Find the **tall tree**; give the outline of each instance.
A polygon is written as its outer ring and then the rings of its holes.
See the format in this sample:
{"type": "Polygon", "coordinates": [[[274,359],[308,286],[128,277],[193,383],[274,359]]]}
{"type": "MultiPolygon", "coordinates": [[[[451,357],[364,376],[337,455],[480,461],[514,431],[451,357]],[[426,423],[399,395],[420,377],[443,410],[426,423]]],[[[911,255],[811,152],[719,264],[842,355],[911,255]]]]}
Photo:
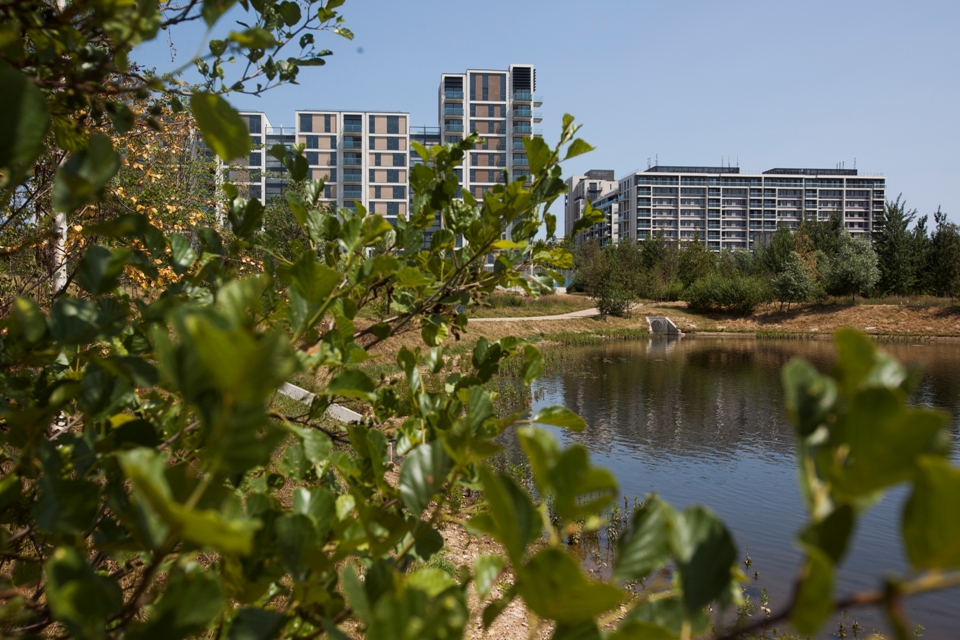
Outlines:
{"type": "Polygon", "coordinates": [[[878,285],[881,293],[886,294],[906,295],[914,292],[917,282],[918,256],[916,252],[916,237],[909,229],[910,225],[916,217],[916,209],[908,210],[901,194],[893,201],[887,201],[880,219],[881,229],[874,235],[874,247],[877,255],[880,278],[878,285]]]}
{"type": "Polygon", "coordinates": [[[930,283],[931,291],[937,295],[950,296],[952,300],[960,293],[960,228],[955,224],[948,221],[947,215],[938,208],[934,216],[935,227],[929,242],[929,250],[927,254],[926,270],[930,277],[930,283]]]}
{"type": "Polygon", "coordinates": [[[790,255],[795,249],[795,242],[793,234],[787,225],[780,225],[768,246],[760,248],[757,252],[757,258],[762,269],[766,270],[770,274],[776,274],[782,271],[790,255]]]}

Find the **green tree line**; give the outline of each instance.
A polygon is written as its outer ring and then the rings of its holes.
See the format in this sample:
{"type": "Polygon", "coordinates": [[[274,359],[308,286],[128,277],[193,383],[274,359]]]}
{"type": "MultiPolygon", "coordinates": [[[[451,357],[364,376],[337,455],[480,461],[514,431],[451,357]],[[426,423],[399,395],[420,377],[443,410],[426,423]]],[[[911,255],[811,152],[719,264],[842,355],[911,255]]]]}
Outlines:
{"type": "Polygon", "coordinates": [[[933,229],[928,229],[926,216],[920,217],[899,198],[887,202],[872,239],[852,236],[844,227],[840,213],[825,221],[805,220],[794,231],[782,225],[765,246],[757,242],[754,251],[708,251],[699,239],[678,245],[657,234],[639,242],[628,240],[601,248],[594,241],[575,248],[575,271],[570,289],[587,293],[597,299],[601,314],[623,314],[635,299],[687,300],[694,309],[749,313],[763,303],[774,301],[782,306],[813,301],[823,302],[830,296],[868,297],[929,295],[954,299],[960,292],[960,230],[940,209],[933,215],[933,229]]]}

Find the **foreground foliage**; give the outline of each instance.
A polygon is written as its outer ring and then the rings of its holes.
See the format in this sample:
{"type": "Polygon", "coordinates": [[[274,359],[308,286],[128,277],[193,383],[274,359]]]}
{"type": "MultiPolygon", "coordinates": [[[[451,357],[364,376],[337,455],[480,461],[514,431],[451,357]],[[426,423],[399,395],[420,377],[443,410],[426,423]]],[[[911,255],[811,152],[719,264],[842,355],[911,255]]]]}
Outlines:
{"type": "MultiPolygon", "coordinates": [[[[46,286],[9,300],[0,323],[0,625],[5,636],[103,638],[345,638],[345,628],[371,638],[452,638],[466,632],[470,589],[481,598],[481,624],[489,625],[517,598],[558,638],[673,639],[718,634],[708,611],[738,604],[742,579],[731,534],[713,512],[698,506],[681,511],[650,495],[620,536],[610,581],[591,580],[564,547],[564,537],[580,528],[595,529],[620,492],[610,472],[593,466],[583,446],[560,447],[543,425],[582,431],[586,423],[563,407],[548,407],[530,418],[496,415],[488,382],[505,366],[529,384],[543,371],[538,349],[515,339],[483,340],[455,368],[444,346],[467,331],[469,309],[500,287],[520,287],[533,296],[561,281],[573,258],[553,242],[557,220],[545,210],[564,192],[559,163],[589,150],[568,116],[553,149],[539,138],[525,141],[532,176],[497,186],[479,202],[457,194],[456,167],[479,140],[418,151],[425,162],[412,170],[413,214],[395,227],[359,207],[331,212],[319,205],[324,183],[310,180],[302,149],[272,149],[296,183],[285,199],[299,230],[282,250],[262,230],[265,209],[226,184],[221,224],[159,225],[144,211],[104,210],[115,175],[138,158],[121,158],[99,120],[107,113],[115,129],[128,126],[125,84],[174,96],[182,89],[125,71],[129,47],[187,19],[216,20],[229,4],[163,5],[139,4],[3,5],[5,34],[14,23],[29,47],[5,38],[0,111],[10,125],[0,148],[4,224],[20,224],[27,240],[9,254],[35,250],[56,211],[72,220],[92,206],[104,214],[81,229],[68,286],[46,286]],[[495,539],[503,550],[452,576],[428,562],[444,547],[439,528],[452,524],[495,539]],[[489,464],[504,430],[515,428],[533,470],[535,493],[489,464]],[[374,357],[375,345],[407,331],[417,331],[426,348],[398,351],[399,377],[373,379],[357,366],[374,357]],[[298,372],[325,382],[310,407],[285,412],[273,401],[277,388],[298,372]],[[363,424],[333,429],[323,413],[336,401],[351,402],[367,414],[363,424]],[[53,169],[50,208],[37,207],[39,166],[53,169]],[[386,313],[365,322],[359,312],[387,297],[386,313]],[[464,487],[480,492],[476,503],[453,500],[464,487]],[[443,224],[424,249],[424,233],[439,215],[443,224]],[[426,376],[444,378],[442,391],[426,387],[426,376]],[[402,456],[398,474],[391,474],[390,450],[402,456]],[[495,595],[494,588],[509,573],[513,582],[495,595]]],[[[889,486],[909,484],[912,492],[901,527],[914,573],[853,601],[885,606],[899,638],[908,633],[899,600],[916,592],[958,583],[960,471],[946,463],[945,416],[905,404],[918,373],[905,371],[858,333],[838,334],[839,364],[830,376],[795,361],[784,370],[788,414],[798,433],[801,486],[811,519],[797,539],[806,553],[793,605],[754,628],[789,618],[799,631],[812,634],[837,607],[831,585],[857,519],[889,486]]],[[[252,6],[255,27],[211,44],[208,89],[190,95],[191,111],[209,147],[229,162],[250,144],[235,112],[216,91],[228,89],[218,65],[234,50],[253,63],[251,77],[289,81],[315,54],[277,61],[276,54],[315,23],[342,30],[333,0],[323,4],[264,3],[252,6]]],[[[149,186],[130,180],[131,195],[150,195],[149,186]]]]}

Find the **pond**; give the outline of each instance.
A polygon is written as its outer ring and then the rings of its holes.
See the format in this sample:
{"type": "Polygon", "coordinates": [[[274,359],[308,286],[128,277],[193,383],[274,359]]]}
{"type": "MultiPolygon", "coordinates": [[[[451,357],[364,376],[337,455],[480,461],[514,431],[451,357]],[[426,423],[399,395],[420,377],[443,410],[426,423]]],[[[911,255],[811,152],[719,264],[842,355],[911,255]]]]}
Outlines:
{"type": "MultiPolygon", "coordinates": [[[[786,604],[801,557],[791,541],[806,520],[796,484],[793,430],[785,418],[779,371],[795,355],[806,359],[823,372],[831,369],[835,355],[831,341],[763,341],[741,338],[686,338],[605,344],[565,351],[563,367],[537,381],[532,388],[533,408],[561,404],[584,416],[588,425],[584,433],[555,432],[562,443],[580,442],[591,451],[593,462],[614,471],[623,494],[633,499],[654,491],[680,509],[692,503],[705,504],[717,512],[729,526],[743,557],[748,553],[753,563],[748,573],[759,572],[761,580],[752,584],[766,589],[774,612],[786,604]]],[[[898,488],[860,519],[852,547],[839,572],[836,596],[878,587],[884,571],[904,572],[907,567],[899,535],[900,512],[907,492],[898,488]]],[[[957,433],[960,422],[960,344],[953,343],[887,344],[882,347],[904,363],[925,362],[925,375],[912,401],[944,409],[951,414],[955,461],[958,457],[957,433]]],[[[960,637],[960,589],[915,598],[907,607],[914,624],[923,624],[923,638],[934,640],[960,637]]],[[[867,631],[887,628],[882,612],[871,610],[851,611],[845,623],[848,630],[855,617],[867,631]]],[[[841,619],[836,618],[822,637],[831,637],[841,619]]]]}

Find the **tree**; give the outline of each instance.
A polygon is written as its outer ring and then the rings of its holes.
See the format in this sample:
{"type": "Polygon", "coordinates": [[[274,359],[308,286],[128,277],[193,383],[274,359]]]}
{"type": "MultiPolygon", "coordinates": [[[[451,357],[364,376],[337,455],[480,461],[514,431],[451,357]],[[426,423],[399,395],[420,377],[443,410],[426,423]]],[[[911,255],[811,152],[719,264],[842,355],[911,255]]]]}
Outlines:
{"type": "Polygon", "coordinates": [[[917,271],[922,254],[917,253],[917,238],[908,228],[916,216],[916,209],[907,210],[905,201],[898,195],[896,201],[886,201],[880,221],[880,231],[876,232],[873,239],[880,273],[878,288],[882,294],[908,295],[916,289],[917,271]]]}
{"type": "Polygon", "coordinates": [[[827,291],[832,295],[850,295],[853,303],[857,294],[865,295],[877,282],[880,277],[879,269],[877,265],[877,256],[869,242],[862,238],[854,238],[845,232],[841,238],[836,254],[828,260],[828,267],[825,274],[825,280],[827,284],[827,291]]]}
{"type": "Polygon", "coordinates": [[[960,228],[947,220],[947,215],[938,208],[934,216],[934,231],[929,241],[929,250],[925,268],[930,276],[930,289],[938,295],[951,297],[951,302],[960,292],[960,228]]]}
{"type": "Polygon", "coordinates": [[[693,241],[684,245],[680,250],[678,260],[677,278],[685,288],[698,279],[707,276],[713,272],[716,267],[714,256],[697,237],[693,241]]]}
{"type": "Polygon", "coordinates": [[[790,255],[795,249],[795,243],[793,234],[787,225],[780,225],[773,237],[769,246],[756,249],[757,261],[766,272],[772,275],[778,274],[783,270],[790,255]]]}
{"type": "Polygon", "coordinates": [[[584,263],[577,277],[582,279],[584,292],[595,299],[601,318],[605,318],[609,315],[620,316],[626,315],[636,298],[638,274],[635,264],[630,264],[636,252],[628,241],[600,249],[596,248],[590,249],[589,260],[584,263]]]}
{"type": "Polygon", "coordinates": [[[784,304],[797,303],[809,300],[813,292],[813,280],[809,268],[803,259],[796,251],[792,251],[784,262],[782,270],[773,278],[772,287],[774,298],[781,303],[781,310],[784,304]]]}

